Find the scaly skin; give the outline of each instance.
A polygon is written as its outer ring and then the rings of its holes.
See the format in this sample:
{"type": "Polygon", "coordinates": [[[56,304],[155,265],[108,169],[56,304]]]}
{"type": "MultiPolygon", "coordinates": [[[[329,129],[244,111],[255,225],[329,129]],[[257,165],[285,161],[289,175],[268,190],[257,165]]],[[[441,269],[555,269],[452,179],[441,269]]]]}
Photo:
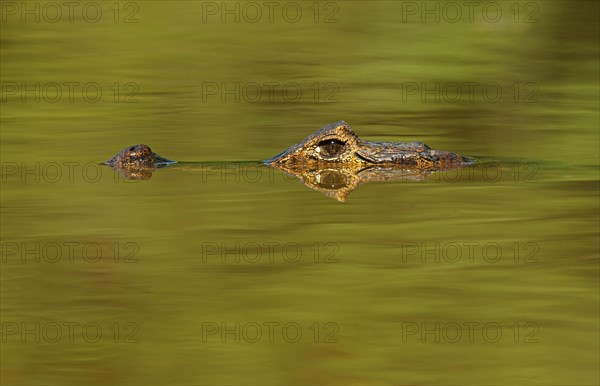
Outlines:
{"type": "Polygon", "coordinates": [[[300,143],[292,146],[280,154],[264,162],[269,165],[289,170],[309,169],[317,167],[327,167],[331,166],[347,168],[357,170],[376,165],[398,167],[410,169],[426,170],[430,169],[439,170],[455,168],[472,164],[473,160],[448,151],[433,150],[421,142],[410,142],[406,143],[394,142],[373,142],[365,141],[358,137],[347,123],[342,120],[325,126],[305,139],[300,143]]]}
{"type": "Polygon", "coordinates": [[[150,178],[152,174],[151,171],[157,168],[165,166],[176,162],[162,157],[152,152],[151,148],[143,143],[135,146],[130,146],[124,149],[112,158],[105,162],[105,164],[118,171],[127,178],[132,179],[137,179],[142,180],[150,178]]]}

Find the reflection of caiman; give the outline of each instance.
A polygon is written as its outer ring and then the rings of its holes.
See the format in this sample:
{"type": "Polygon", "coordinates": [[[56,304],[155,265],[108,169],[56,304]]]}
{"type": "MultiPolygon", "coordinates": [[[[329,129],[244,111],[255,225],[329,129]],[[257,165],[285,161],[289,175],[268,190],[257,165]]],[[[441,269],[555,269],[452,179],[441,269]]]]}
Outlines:
{"type": "MultiPolygon", "coordinates": [[[[309,186],[341,201],[345,200],[348,194],[362,182],[405,179],[414,180],[423,180],[427,174],[436,171],[453,169],[473,164],[473,159],[449,152],[431,149],[421,142],[373,142],[365,141],[358,137],[346,122],[340,121],[323,127],[298,144],[291,146],[281,154],[262,162],[266,165],[278,168],[297,177],[309,186]]],[[[105,162],[128,178],[143,179],[150,178],[152,170],[175,162],[159,156],[151,151],[147,145],[137,145],[125,149],[109,160],[105,162]]]]}

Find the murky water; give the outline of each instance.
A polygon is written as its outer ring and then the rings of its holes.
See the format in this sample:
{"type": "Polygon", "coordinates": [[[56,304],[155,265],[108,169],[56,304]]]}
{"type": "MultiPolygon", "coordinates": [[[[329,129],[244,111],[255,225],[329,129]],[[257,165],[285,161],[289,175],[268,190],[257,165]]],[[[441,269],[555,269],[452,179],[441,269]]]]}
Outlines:
{"type": "Polygon", "coordinates": [[[2,3],[1,226],[2,383],[19,384],[599,384],[598,191],[598,2],[478,2],[472,9],[461,3],[372,1],[274,2],[272,12],[262,3],[167,1],[113,3],[101,1],[68,6],[47,2],[2,3]],[[432,174],[426,178],[361,184],[342,203],[256,161],[273,156],[324,124],[344,118],[361,137],[371,140],[413,141],[475,157],[479,164],[459,171],[432,174]],[[149,180],[131,181],[99,163],[137,142],[148,144],[163,157],[188,162],[155,171],[149,180]]]}

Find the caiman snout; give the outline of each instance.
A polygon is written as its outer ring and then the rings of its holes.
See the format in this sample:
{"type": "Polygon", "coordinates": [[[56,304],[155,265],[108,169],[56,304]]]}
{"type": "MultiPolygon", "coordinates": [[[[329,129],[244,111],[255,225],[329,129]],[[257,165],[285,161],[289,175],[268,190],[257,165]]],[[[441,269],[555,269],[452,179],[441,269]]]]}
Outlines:
{"type": "Polygon", "coordinates": [[[475,163],[473,159],[450,152],[441,150],[433,150],[421,142],[399,143],[375,142],[370,142],[362,141],[359,147],[356,151],[355,155],[367,163],[375,164],[394,165],[416,166],[422,168],[442,168],[466,166],[475,163]]]}

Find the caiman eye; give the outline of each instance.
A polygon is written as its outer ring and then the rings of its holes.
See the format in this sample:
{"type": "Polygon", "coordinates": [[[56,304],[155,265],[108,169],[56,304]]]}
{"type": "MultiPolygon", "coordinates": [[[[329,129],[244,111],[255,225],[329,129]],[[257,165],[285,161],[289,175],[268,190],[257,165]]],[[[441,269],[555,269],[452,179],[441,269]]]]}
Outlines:
{"type": "Polygon", "coordinates": [[[345,143],[339,140],[335,139],[330,139],[319,142],[315,150],[322,158],[329,159],[334,158],[341,154],[345,147],[345,143]]]}

